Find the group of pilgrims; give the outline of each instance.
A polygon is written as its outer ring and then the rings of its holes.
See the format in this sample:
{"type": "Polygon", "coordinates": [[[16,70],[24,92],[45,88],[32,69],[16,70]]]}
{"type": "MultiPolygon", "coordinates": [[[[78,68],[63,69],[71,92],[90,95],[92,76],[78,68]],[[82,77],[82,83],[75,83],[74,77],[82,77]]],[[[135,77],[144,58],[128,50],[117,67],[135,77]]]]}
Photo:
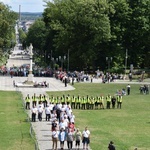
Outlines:
{"type": "Polygon", "coordinates": [[[83,149],[88,149],[88,148],[90,141],[90,131],[89,131],[86,126],[82,133],[79,129],[75,127],[75,116],[73,113],[72,109],[80,109],[84,110],[99,109],[105,109],[116,108],[116,103],[118,108],[122,109],[121,108],[122,100],[122,96],[123,95],[119,94],[112,96],[109,93],[105,98],[103,95],[97,96],[79,96],[81,95],[75,96],[66,95],[54,97],[53,95],[49,97],[47,95],[41,94],[38,97],[35,92],[32,96],[28,94],[25,98],[25,104],[26,109],[30,109],[31,111],[31,120],[32,122],[36,122],[37,117],[40,122],[43,120],[43,115],[45,111],[45,120],[51,122],[52,124],[51,133],[52,131],[52,149],[58,149],[58,142],[60,142],[60,149],[64,149],[64,145],[65,141],[66,141],[68,149],[72,149],[74,146],[76,149],[80,149],[80,144],[82,140],[83,145],[83,149]],[[104,103],[106,102],[106,107],[105,107],[104,103]],[[75,141],[75,146],[74,144],[75,141]]]}
{"type": "MultiPolygon", "coordinates": [[[[52,148],[54,150],[54,149],[57,150],[58,148],[58,142],[60,142],[60,149],[64,149],[64,147],[65,141],[66,141],[68,149],[72,149],[74,147],[79,150],[81,139],[83,144],[83,149],[88,149],[88,146],[90,142],[90,131],[89,131],[86,126],[82,133],[81,132],[78,128],[75,128],[75,115],[74,115],[70,104],[69,101],[54,101],[56,100],[53,96],[50,98],[48,100],[46,95],[39,94],[41,95],[37,96],[36,95],[35,93],[31,98],[29,94],[28,94],[25,99],[26,103],[26,109],[30,109],[31,111],[31,118],[32,122],[36,122],[36,119],[37,117],[40,122],[43,120],[43,112],[45,112],[45,117],[46,121],[50,121],[52,124],[51,128],[52,136],[52,143],[53,141],[52,148]],[[35,116],[39,115],[38,116],[38,117],[35,116]],[[75,141],[75,146],[74,144],[75,141]],[[31,109],[30,107],[31,105],[31,109]]],[[[68,100],[68,98],[64,99],[67,100],[68,100]]]]}

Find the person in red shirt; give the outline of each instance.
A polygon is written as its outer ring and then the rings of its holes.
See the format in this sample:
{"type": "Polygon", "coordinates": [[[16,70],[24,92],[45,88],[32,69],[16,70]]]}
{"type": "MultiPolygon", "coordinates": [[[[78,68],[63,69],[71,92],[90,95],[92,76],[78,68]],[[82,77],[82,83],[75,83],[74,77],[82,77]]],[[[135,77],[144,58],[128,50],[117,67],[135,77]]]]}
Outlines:
{"type": "Polygon", "coordinates": [[[72,132],[74,132],[75,126],[73,122],[69,122],[68,127],[71,131],[72,132]]]}

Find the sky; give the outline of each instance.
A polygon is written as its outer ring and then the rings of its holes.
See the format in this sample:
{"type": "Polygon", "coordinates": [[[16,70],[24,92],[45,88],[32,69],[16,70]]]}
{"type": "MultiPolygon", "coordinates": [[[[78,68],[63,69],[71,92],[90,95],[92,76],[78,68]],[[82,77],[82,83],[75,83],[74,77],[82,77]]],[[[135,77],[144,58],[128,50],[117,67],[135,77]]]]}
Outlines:
{"type": "Polygon", "coordinates": [[[6,4],[12,8],[10,9],[16,12],[19,12],[19,5],[21,5],[21,12],[43,12],[45,7],[43,6],[47,4],[42,1],[44,0],[0,0],[0,2],[4,2],[2,3],[6,4]]]}

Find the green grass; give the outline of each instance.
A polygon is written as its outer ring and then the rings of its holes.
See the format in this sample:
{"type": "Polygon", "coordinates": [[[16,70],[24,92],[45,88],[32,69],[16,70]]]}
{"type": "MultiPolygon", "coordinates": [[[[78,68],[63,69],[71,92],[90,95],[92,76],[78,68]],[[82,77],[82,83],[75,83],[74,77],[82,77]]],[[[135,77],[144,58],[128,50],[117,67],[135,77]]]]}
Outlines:
{"type": "MultiPolygon", "coordinates": [[[[122,109],[98,110],[73,110],[76,117],[76,126],[80,128],[82,132],[87,125],[91,133],[91,142],[90,147],[94,150],[106,150],[110,140],[114,141],[117,150],[134,150],[135,147],[138,147],[138,150],[150,150],[150,116],[149,118],[150,110],[150,95],[139,95],[139,85],[131,85],[131,95],[123,97],[122,109]]],[[[112,95],[114,95],[117,89],[126,88],[126,84],[107,84],[81,83],[77,83],[73,86],[77,89],[73,91],[59,92],[49,92],[48,95],[60,96],[64,94],[76,95],[80,94],[82,96],[91,95],[89,96],[94,96],[102,94],[105,96],[109,93],[112,95]]]]}
{"type": "Polygon", "coordinates": [[[26,121],[27,115],[24,111],[21,98],[21,93],[0,91],[0,150],[30,150],[34,149],[34,145],[33,141],[30,136],[29,132],[30,126],[30,124],[26,121]]]}

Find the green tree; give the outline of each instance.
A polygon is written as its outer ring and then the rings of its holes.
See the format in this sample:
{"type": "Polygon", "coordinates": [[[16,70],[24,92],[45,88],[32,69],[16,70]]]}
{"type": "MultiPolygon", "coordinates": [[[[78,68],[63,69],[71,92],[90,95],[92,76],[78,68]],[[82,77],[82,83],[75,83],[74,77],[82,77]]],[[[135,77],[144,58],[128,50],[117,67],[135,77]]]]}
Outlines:
{"type": "Polygon", "coordinates": [[[4,47],[10,47],[12,43],[12,39],[13,41],[15,40],[14,38],[15,36],[14,37],[15,32],[14,29],[17,17],[17,14],[14,12],[10,11],[10,10],[8,6],[3,4],[4,3],[0,2],[0,47],[6,46],[4,47]]]}
{"type": "Polygon", "coordinates": [[[46,44],[47,32],[47,28],[46,30],[45,23],[41,20],[43,19],[39,19],[35,21],[33,25],[29,28],[29,30],[27,34],[26,42],[28,42],[25,44],[29,45],[31,43],[33,44],[35,56],[37,56],[37,60],[35,61],[45,61],[46,57],[46,50],[44,49],[46,44]]]}
{"type": "MultiPolygon", "coordinates": [[[[15,31],[14,29],[17,17],[17,14],[15,12],[11,11],[10,10],[8,6],[3,4],[4,3],[0,2],[0,54],[1,60],[6,60],[6,59],[2,57],[6,57],[8,56],[3,54],[6,53],[4,54],[8,53],[10,51],[10,47],[11,49],[15,44],[15,31]]],[[[2,63],[6,63],[4,62],[2,61],[2,63]]]]}
{"type": "Polygon", "coordinates": [[[19,33],[19,39],[20,37],[19,41],[20,39],[20,44],[21,42],[24,50],[26,47],[26,38],[27,36],[25,32],[20,28],[18,29],[19,33]]]}
{"type": "Polygon", "coordinates": [[[147,59],[150,54],[150,48],[149,50],[150,44],[150,5],[150,1],[148,0],[128,0],[129,5],[131,10],[130,20],[127,23],[127,27],[126,33],[124,37],[124,43],[125,47],[127,47],[129,51],[129,63],[135,64],[133,65],[135,66],[139,66],[143,68],[144,67],[149,67],[150,61],[149,59],[147,59]]]}
{"type": "Polygon", "coordinates": [[[97,55],[97,50],[96,46],[100,43],[104,41],[108,41],[110,37],[110,27],[109,18],[106,12],[108,8],[106,3],[105,1],[93,0],[88,0],[90,1],[84,0],[63,0],[59,1],[55,0],[54,2],[47,2],[47,7],[44,12],[43,16],[46,24],[50,29],[54,31],[54,39],[53,39],[56,52],[58,54],[62,55],[67,54],[67,53],[69,49],[70,54],[70,58],[71,64],[73,68],[77,67],[78,69],[82,69],[85,67],[90,66],[94,66],[94,63],[98,56],[97,55]]]}

